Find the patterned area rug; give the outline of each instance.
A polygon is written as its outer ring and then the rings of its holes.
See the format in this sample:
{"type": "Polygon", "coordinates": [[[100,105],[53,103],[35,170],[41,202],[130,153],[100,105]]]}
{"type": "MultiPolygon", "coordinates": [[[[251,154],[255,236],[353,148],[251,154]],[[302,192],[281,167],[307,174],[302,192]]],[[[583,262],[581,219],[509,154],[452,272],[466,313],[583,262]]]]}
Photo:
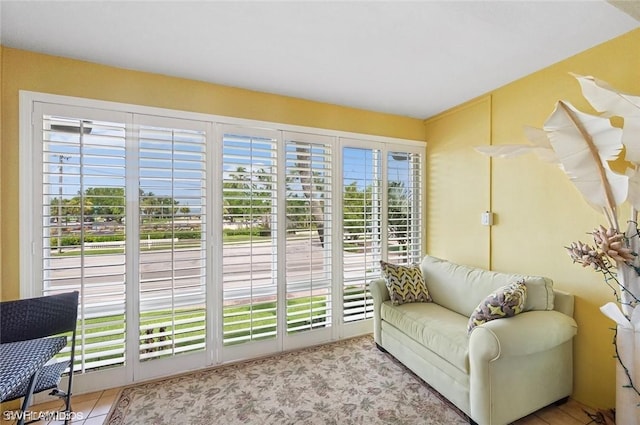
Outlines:
{"type": "Polygon", "coordinates": [[[236,364],[220,366],[175,377],[134,386],[123,389],[106,422],[110,425],[172,425],[180,423],[197,425],[268,424],[314,425],[389,424],[466,424],[465,416],[422,381],[391,357],[379,351],[370,336],[365,336],[236,364]]]}

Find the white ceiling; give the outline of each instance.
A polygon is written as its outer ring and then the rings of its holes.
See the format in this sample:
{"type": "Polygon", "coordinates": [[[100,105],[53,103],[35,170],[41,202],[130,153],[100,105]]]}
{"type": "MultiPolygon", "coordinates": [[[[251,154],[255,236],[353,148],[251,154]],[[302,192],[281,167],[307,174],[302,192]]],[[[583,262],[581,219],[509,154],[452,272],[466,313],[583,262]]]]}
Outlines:
{"type": "Polygon", "coordinates": [[[119,67],[145,71],[418,118],[428,117],[640,26],[640,22],[605,1],[468,1],[387,1],[330,2],[166,1],[19,1],[1,0],[0,5],[1,43],[5,46],[79,59],[119,67]]]}

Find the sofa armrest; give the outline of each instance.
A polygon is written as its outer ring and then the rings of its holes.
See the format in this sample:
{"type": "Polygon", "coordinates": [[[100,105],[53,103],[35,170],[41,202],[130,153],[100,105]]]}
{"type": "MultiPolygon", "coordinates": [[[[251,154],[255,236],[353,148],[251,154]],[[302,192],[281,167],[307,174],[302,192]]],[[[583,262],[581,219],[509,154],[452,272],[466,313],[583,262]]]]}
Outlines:
{"type": "Polygon", "coordinates": [[[377,344],[381,344],[381,306],[383,302],[390,300],[389,292],[386,287],[385,279],[375,279],[369,283],[369,288],[373,298],[374,318],[374,339],[377,344]]]}
{"type": "Polygon", "coordinates": [[[558,311],[567,315],[573,318],[574,312],[574,295],[564,291],[554,289],[554,310],[558,311]]]}
{"type": "Polygon", "coordinates": [[[547,350],[562,344],[575,336],[577,332],[577,325],[574,319],[562,313],[555,311],[528,311],[510,318],[491,321],[476,327],[470,336],[469,356],[474,357],[478,356],[487,361],[492,361],[504,356],[511,356],[526,355],[547,350]]]}
{"type": "Polygon", "coordinates": [[[557,311],[528,311],[507,319],[493,320],[477,327],[472,331],[469,342],[470,388],[470,416],[479,424],[500,424],[509,423],[534,409],[540,408],[571,394],[573,381],[572,337],[577,333],[577,325],[573,318],[557,311]],[[503,409],[508,404],[511,409],[503,409]],[[527,385],[518,385],[524,381],[527,385]]]}
{"type": "Polygon", "coordinates": [[[378,301],[380,305],[382,302],[390,300],[389,292],[387,288],[385,279],[379,278],[381,279],[376,279],[371,281],[369,286],[374,302],[378,301]]]}

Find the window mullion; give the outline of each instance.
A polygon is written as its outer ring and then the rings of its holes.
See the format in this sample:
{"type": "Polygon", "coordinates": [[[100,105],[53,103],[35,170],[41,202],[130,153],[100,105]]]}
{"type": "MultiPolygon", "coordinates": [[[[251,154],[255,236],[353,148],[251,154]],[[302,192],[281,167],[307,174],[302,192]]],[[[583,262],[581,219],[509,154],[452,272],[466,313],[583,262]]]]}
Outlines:
{"type": "Polygon", "coordinates": [[[343,246],[344,236],[344,215],[343,160],[343,144],[342,140],[338,139],[335,144],[335,148],[331,159],[333,172],[331,182],[331,188],[333,195],[333,202],[331,211],[334,224],[331,242],[334,249],[332,250],[331,261],[333,265],[331,276],[332,282],[331,286],[332,298],[332,338],[338,339],[343,337],[342,329],[344,311],[344,287],[343,283],[344,269],[344,251],[343,246]]]}
{"type": "Polygon", "coordinates": [[[126,229],[125,248],[126,270],[125,282],[127,282],[125,296],[127,306],[135,306],[135,308],[126,308],[126,357],[128,364],[135,366],[129,371],[134,382],[138,373],[137,366],[138,340],[139,329],[138,325],[140,316],[139,307],[139,295],[140,285],[139,272],[140,268],[138,259],[140,254],[139,229],[140,200],[139,183],[139,126],[133,114],[127,114],[126,151],[126,178],[125,201],[126,229]]]}
{"type": "MultiPolygon", "coordinates": [[[[287,234],[286,215],[286,169],[285,141],[281,130],[278,134],[278,139],[276,143],[276,150],[279,154],[276,158],[276,181],[283,183],[276,186],[276,192],[274,202],[276,202],[277,207],[276,214],[277,217],[276,252],[286,253],[287,234]],[[279,203],[275,199],[283,200],[279,203]]],[[[280,349],[283,349],[283,337],[287,331],[287,305],[286,255],[277,255],[276,275],[277,295],[277,329],[280,349]]]]}
{"type": "Polygon", "coordinates": [[[378,151],[377,160],[380,164],[376,169],[380,170],[380,175],[376,180],[381,186],[379,191],[380,201],[377,203],[378,207],[377,213],[380,215],[379,220],[379,225],[378,229],[380,237],[378,241],[379,257],[382,258],[388,258],[388,243],[384,243],[389,240],[389,216],[388,212],[389,202],[388,192],[389,188],[388,181],[388,161],[387,148],[385,145],[382,150],[378,151]]]}
{"type": "Polygon", "coordinates": [[[222,246],[223,238],[222,234],[224,210],[222,190],[222,133],[218,125],[214,123],[209,123],[207,132],[208,136],[207,145],[206,189],[203,195],[207,200],[206,207],[206,216],[210,218],[202,230],[206,240],[206,257],[211,260],[206,263],[206,302],[209,307],[207,311],[207,339],[209,343],[208,356],[208,363],[221,363],[221,348],[223,337],[222,315],[218,313],[223,311],[222,264],[222,246]]]}

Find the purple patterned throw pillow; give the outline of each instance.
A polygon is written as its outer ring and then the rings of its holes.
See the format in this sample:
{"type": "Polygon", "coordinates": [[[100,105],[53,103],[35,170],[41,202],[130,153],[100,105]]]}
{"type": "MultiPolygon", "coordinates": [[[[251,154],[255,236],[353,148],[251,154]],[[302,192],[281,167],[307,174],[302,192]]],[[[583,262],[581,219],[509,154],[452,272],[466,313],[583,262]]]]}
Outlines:
{"type": "Polygon", "coordinates": [[[468,323],[468,332],[470,333],[477,326],[496,319],[511,317],[522,312],[526,301],[527,288],[523,280],[502,287],[497,290],[485,298],[474,311],[471,316],[468,323]]]}

